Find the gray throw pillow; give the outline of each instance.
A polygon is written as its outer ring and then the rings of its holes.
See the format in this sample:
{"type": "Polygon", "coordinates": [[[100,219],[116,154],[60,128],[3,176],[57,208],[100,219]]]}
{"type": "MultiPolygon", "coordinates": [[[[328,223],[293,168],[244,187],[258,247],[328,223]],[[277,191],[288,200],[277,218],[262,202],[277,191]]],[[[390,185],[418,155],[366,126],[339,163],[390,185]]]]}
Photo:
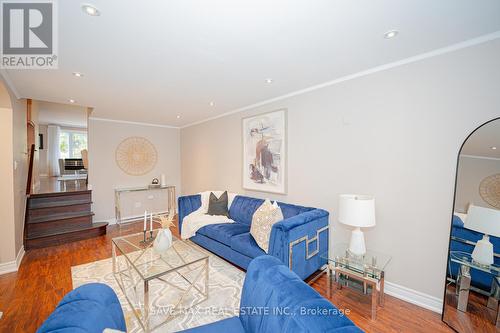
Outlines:
{"type": "Polygon", "coordinates": [[[219,198],[216,197],[214,193],[210,193],[208,210],[207,214],[209,215],[224,216],[229,217],[228,206],[228,194],[226,190],[219,198]]]}

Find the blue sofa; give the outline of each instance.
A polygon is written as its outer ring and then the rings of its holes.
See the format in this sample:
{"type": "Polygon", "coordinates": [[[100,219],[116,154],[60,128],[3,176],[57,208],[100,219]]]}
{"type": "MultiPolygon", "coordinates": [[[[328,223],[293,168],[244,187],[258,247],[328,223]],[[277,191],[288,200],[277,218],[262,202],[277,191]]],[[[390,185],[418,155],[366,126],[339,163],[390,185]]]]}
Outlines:
{"type": "MultiPolygon", "coordinates": [[[[288,204],[279,202],[279,205],[283,212],[284,220],[274,224],[271,232],[269,246],[269,254],[278,258],[301,278],[305,279],[326,263],[325,259],[320,258],[320,254],[328,252],[328,225],[329,213],[325,210],[288,204]]],[[[229,210],[229,216],[236,222],[229,224],[225,223],[209,225],[199,229],[191,239],[194,242],[246,270],[252,258],[267,254],[257,244],[249,232],[252,219],[254,213],[265,200],[238,195],[233,201],[229,210]]],[[[201,207],[201,195],[179,196],[178,203],[179,230],[181,230],[184,217],[201,207]]]]}
{"type": "MultiPolygon", "coordinates": [[[[476,242],[482,239],[484,234],[465,228],[462,220],[457,216],[453,214],[452,228],[450,246],[450,251],[461,251],[469,253],[472,253],[476,242]]],[[[489,294],[492,283],[492,276],[487,273],[473,269],[470,270],[471,277],[471,284],[472,286],[489,294]]],[[[455,280],[458,274],[459,266],[458,264],[450,261],[448,276],[455,280]]],[[[490,236],[490,241],[493,245],[494,253],[500,253],[500,238],[492,236],[490,236]]],[[[500,265],[500,258],[495,256],[494,261],[496,265],[500,265]]]]}
{"type": "Polygon", "coordinates": [[[61,301],[53,312],[37,331],[37,333],[47,333],[51,332],[56,333],[101,333],[104,329],[109,328],[122,331],[126,331],[126,325],[122,309],[118,299],[114,291],[108,285],[97,283],[90,283],[77,288],[66,295],[61,301]]]}
{"type": "Polygon", "coordinates": [[[296,274],[292,272],[276,258],[266,255],[254,259],[248,267],[241,296],[240,311],[239,317],[234,317],[206,325],[183,331],[185,333],[218,333],[222,332],[241,333],[245,332],[266,333],[328,332],[345,333],[354,333],[363,332],[359,328],[333,305],[300,279],[296,274]]]}

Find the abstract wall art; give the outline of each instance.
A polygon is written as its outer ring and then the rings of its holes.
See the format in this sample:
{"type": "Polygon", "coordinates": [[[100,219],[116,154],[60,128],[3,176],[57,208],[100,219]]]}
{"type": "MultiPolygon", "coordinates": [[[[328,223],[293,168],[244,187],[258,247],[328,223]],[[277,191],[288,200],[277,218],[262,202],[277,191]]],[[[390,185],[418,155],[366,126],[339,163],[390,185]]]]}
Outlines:
{"type": "Polygon", "coordinates": [[[286,140],[286,109],[275,111],[250,117],[244,118],[242,122],[243,148],[243,188],[249,190],[286,194],[286,140]]]}

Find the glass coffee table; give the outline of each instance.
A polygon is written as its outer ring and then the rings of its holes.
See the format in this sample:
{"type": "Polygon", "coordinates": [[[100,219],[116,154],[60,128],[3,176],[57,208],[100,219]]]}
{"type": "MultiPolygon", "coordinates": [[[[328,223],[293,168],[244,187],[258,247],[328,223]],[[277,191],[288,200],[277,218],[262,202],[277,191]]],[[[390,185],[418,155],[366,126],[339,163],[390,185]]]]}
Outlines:
{"type": "Polygon", "coordinates": [[[149,230],[146,234],[150,237],[149,241],[144,242],[144,232],[113,238],[112,242],[112,251],[113,273],[116,280],[144,331],[149,332],[168,322],[176,317],[183,306],[190,308],[208,299],[209,267],[209,256],[193,246],[190,242],[174,238],[171,247],[161,255],[154,250],[152,240],[157,234],[159,230],[154,230],[151,238],[149,230]],[[158,286],[158,283],[151,285],[153,280],[163,283],[175,290],[169,297],[162,297],[168,299],[167,305],[157,300],[152,305],[151,288],[155,287],[155,293],[164,291],[162,286],[158,286]],[[183,303],[188,297],[192,300],[188,305],[183,303]],[[154,313],[156,317],[153,323],[151,319],[154,313]],[[158,315],[166,316],[158,320],[158,315]]]}
{"type": "Polygon", "coordinates": [[[362,286],[364,294],[368,294],[368,290],[370,287],[371,295],[372,319],[376,319],[377,305],[383,306],[384,302],[384,291],[385,269],[391,258],[389,255],[369,250],[362,256],[353,255],[348,249],[349,245],[345,243],[338,243],[333,246],[333,252],[321,254],[321,257],[328,260],[327,275],[328,273],[328,297],[331,297],[332,287],[333,281],[336,281],[339,289],[344,286],[348,286],[352,280],[359,282],[362,286]]]}

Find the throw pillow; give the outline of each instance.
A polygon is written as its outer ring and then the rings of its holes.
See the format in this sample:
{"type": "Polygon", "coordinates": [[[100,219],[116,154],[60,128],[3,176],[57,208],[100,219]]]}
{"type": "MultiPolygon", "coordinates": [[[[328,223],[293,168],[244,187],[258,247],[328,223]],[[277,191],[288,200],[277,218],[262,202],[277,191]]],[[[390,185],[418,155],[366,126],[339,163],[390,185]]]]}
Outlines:
{"type": "Polygon", "coordinates": [[[267,254],[269,249],[269,240],[272,228],[275,223],[283,220],[283,215],[281,209],[277,204],[272,204],[267,198],[262,205],[257,209],[253,215],[252,220],[251,226],[250,233],[253,237],[260,248],[264,250],[267,254]]]}
{"type": "Polygon", "coordinates": [[[229,217],[228,206],[228,194],[226,190],[218,199],[216,196],[213,192],[211,193],[210,193],[208,210],[207,214],[209,215],[224,216],[229,217]]]}

